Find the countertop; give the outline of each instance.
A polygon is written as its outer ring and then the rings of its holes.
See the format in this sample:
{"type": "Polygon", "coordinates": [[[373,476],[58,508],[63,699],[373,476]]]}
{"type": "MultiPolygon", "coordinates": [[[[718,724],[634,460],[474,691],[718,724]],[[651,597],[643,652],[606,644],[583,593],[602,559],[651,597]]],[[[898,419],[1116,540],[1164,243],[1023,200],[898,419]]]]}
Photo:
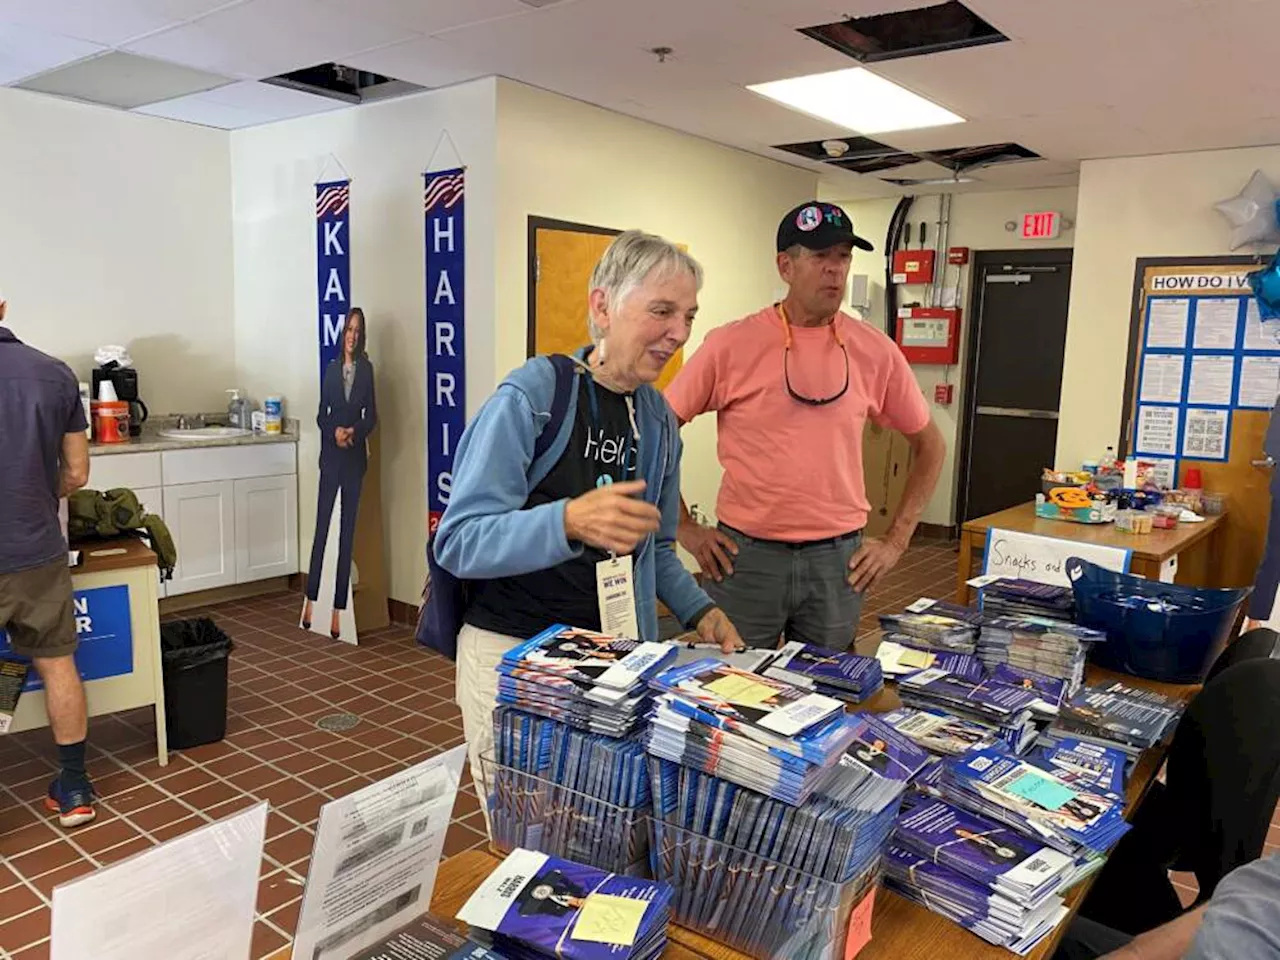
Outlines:
{"type": "Polygon", "coordinates": [[[90,446],[91,455],[97,456],[217,447],[289,443],[297,443],[300,425],[298,420],[286,417],[283,433],[274,435],[254,434],[243,436],[180,440],[160,436],[161,431],[175,428],[175,420],[171,418],[147,420],[140,436],[123,443],[103,444],[91,441],[90,446]]]}

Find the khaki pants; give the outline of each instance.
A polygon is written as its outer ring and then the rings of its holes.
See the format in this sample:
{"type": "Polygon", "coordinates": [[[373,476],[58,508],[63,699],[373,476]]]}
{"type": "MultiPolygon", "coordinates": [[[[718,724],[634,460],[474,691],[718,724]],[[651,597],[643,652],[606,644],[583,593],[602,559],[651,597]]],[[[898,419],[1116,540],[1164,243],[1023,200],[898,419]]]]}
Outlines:
{"type": "Polygon", "coordinates": [[[505,653],[520,641],[516,638],[465,625],[458,635],[455,691],[456,701],[461,713],[472,773],[487,826],[489,822],[488,802],[490,787],[484,775],[480,758],[482,754],[492,755],[494,744],[492,713],[497,702],[498,676],[496,669],[505,653]]]}

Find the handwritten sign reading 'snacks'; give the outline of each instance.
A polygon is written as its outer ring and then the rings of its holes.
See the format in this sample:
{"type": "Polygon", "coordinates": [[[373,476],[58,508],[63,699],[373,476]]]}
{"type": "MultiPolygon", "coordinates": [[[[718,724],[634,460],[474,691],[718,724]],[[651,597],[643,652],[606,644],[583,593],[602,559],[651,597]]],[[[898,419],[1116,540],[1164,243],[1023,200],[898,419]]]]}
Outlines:
{"type": "Polygon", "coordinates": [[[1059,586],[1070,587],[1071,583],[1065,572],[1066,561],[1073,556],[1086,560],[1111,571],[1125,573],[1129,570],[1131,551],[1119,548],[991,528],[988,532],[984,561],[983,574],[1017,578],[1059,586]]]}

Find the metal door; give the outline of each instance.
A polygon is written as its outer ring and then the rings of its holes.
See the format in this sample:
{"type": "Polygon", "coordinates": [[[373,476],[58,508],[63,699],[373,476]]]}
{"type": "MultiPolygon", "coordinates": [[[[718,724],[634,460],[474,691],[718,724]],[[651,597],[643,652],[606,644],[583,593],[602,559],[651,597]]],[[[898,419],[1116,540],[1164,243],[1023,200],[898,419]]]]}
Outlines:
{"type": "Polygon", "coordinates": [[[974,279],[975,323],[969,339],[966,409],[958,513],[962,522],[1029,501],[1040,491],[1041,469],[1054,463],[1071,272],[1071,250],[1049,250],[1023,254],[980,252],[975,259],[974,279]]]}

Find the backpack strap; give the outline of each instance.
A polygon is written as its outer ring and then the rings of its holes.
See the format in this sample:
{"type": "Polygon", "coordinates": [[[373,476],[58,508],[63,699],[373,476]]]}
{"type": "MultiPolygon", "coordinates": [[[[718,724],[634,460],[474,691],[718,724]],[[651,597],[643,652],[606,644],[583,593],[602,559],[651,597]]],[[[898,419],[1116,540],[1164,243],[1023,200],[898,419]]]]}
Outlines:
{"type": "Polygon", "coordinates": [[[548,358],[554,368],[556,380],[554,395],[549,418],[536,439],[533,457],[534,464],[545,455],[557,437],[566,415],[575,382],[576,365],[571,357],[561,354],[552,354],[548,358]]]}

